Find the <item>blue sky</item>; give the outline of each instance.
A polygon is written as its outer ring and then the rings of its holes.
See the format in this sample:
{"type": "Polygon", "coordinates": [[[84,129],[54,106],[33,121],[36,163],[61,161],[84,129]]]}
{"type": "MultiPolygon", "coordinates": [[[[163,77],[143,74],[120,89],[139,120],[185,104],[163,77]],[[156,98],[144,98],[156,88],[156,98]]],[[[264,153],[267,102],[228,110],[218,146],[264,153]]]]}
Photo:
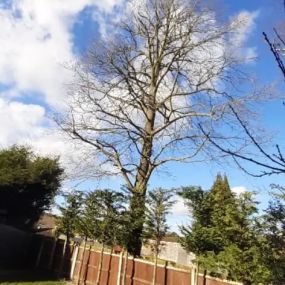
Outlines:
{"type": "MultiPolygon", "coordinates": [[[[76,161],[76,152],[54,130],[54,125],[50,117],[50,111],[54,109],[60,111],[66,95],[66,85],[71,79],[72,75],[64,66],[71,62],[75,62],[93,40],[99,40],[101,36],[108,34],[109,22],[120,19],[120,5],[122,1],[110,0],[106,1],[94,0],[56,0],[52,1],[38,0],[7,0],[0,3],[0,90],[0,146],[5,147],[15,143],[24,143],[31,144],[42,154],[59,154],[63,157],[70,153],[76,161]]],[[[262,32],[266,31],[271,35],[273,26],[280,25],[285,15],[281,0],[238,0],[220,0],[215,2],[223,18],[230,18],[239,13],[246,12],[251,21],[245,32],[244,46],[256,55],[256,60],[244,67],[246,71],[253,75],[263,84],[275,82],[279,93],[284,92],[283,79],[268,48],[263,39],[262,32]]],[[[258,192],[257,198],[261,203],[261,208],[265,207],[269,198],[267,192],[270,183],[277,183],[284,184],[284,176],[274,176],[257,179],[249,176],[239,170],[232,164],[198,163],[194,164],[172,164],[167,167],[168,173],[159,173],[154,175],[150,182],[150,187],[163,187],[167,188],[178,187],[182,185],[199,185],[208,190],[218,172],[227,174],[231,187],[241,187],[258,192]]],[[[284,148],[285,135],[284,126],[284,108],[279,100],[259,106],[260,116],[260,125],[274,133],[272,144],[278,143],[284,148]]],[[[89,190],[95,187],[101,187],[120,188],[120,179],[103,179],[99,181],[81,183],[80,188],[89,190]]],[[[172,223],[182,219],[183,205],[179,204],[174,210],[175,214],[172,219],[172,223]]],[[[64,186],[69,187],[71,183],[64,186]]]]}

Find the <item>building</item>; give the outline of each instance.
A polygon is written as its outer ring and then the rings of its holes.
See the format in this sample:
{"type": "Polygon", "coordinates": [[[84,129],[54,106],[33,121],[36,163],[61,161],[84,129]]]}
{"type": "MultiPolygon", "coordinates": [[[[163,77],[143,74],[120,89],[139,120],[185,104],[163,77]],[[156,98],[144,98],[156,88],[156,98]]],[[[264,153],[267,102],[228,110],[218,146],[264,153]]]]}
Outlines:
{"type": "MultiPolygon", "coordinates": [[[[162,241],[161,251],[160,252],[158,256],[161,259],[169,261],[180,265],[189,266],[193,265],[195,259],[195,255],[186,251],[177,240],[177,238],[175,237],[166,237],[164,241],[162,241]]],[[[141,252],[142,256],[150,256],[153,254],[152,253],[150,245],[149,245],[144,244],[141,252]]]]}
{"type": "Polygon", "coordinates": [[[52,214],[48,213],[43,213],[37,223],[36,223],[34,228],[36,233],[47,236],[54,236],[56,228],[56,216],[52,214]]]}

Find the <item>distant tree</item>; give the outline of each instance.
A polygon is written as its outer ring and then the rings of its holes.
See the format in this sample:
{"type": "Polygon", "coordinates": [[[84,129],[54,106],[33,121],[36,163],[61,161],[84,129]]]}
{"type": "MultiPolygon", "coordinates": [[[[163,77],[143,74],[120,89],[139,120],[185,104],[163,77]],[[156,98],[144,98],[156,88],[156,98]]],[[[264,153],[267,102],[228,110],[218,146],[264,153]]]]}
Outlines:
{"type": "Polygon", "coordinates": [[[105,189],[107,190],[96,190],[92,192],[93,206],[94,208],[98,209],[98,215],[93,218],[98,220],[96,221],[97,225],[96,233],[97,239],[102,245],[101,249],[98,272],[96,283],[98,285],[100,282],[101,273],[103,257],[104,250],[106,246],[113,247],[117,243],[119,235],[121,236],[119,232],[121,223],[121,219],[124,208],[125,197],[122,193],[105,189]]]}
{"type": "Polygon", "coordinates": [[[191,217],[191,222],[189,226],[183,226],[180,228],[182,236],[181,235],[180,241],[183,247],[188,251],[195,253],[198,257],[203,254],[213,249],[212,241],[208,229],[211,223],[211,206],[208,202],[207,198],[208,192],[204,191],[199,187],[191,186],[193,187],[183,187],[178,193],[184,200],[185,204],[188,206],[191,217]]]}
{"type": "MultiPolygon", "coordinates": [[[[120,246],[122,250],[121,255],[122,253],[122,255],[121,259],[125,253],[125,261],[123,271],[122,282],[119,284],[126,284],[126,277],[128,262],[127,263],[129,253],[128,250],[129,246],[132,242],[132,234],[131,236],[133,225],[131,217],[131,213],[129,209],[127,208],[126,208],[121,211],[120,216],[118,216],[118,221],[116,230],[115,243],[115,244],[120,246]]],[[[126,198],[126,202],[127,204],[130,200],[129,199],[129,195],[127,195],[126,198]]]]}
{"type": "Polygon", "coordinates": [[[98,203],[97,198],[97,193],[96,191],[92,191],[87,193],[83,196],[83,199],[80,213],[78,218],[79,218],[76,226],[77,228],[78,233],[80,236],[88,238],[94,241],[96,241],[99,237],[101,233],[100,234],[100,229],[99,225],[101,218],[101,207],[98,203]]]}
{"type": "Polygon", "coordinates": [[[265,280],[268,276],[268,270],[263,262],[261,249],[264,244],[264,240],[257,229],[255,223],[254,214],[257,213],[256,203],[249,192],[237,197],[231,192],[227,178],[218,175],[210,191],[204,191],[198,187],[183,188],[180,194],[184,198],[191,211],[192,221],[191,225],[181,227],[182,236],[181,241],[183,247],[196,254],[198,265],[204,267],[204,285],[207,270],[212,274],[233,279],[234,280],[242,281],[246,284],[256,284],[265,280]]]}
{"type": "Polygon", "coordinates": [[[198,267],[201,266],[204,268],[204,281],[207,267],[211,270],[221,270],[217,264],[217,263],[214,264],[216,268],[213,268],[212,255],[218,255],[224,248],[228,244],[230,239],[235,234],[232,232],[235,215],[237,214],[237,204],[236,206],[234,195],[231,191],[226,177],[222,178],[222,175],[217,175],[216,179],[210,191],[204,191],[198,187],[183,188],[180,194],[186,201],[186,203],[190,209],[193,220],[191,226],[182,226],[181,229],[182,236],[181,241],[182,245],[188,250],[193,252],[197,255],[198,267]]]}
{"type": "Polygon", "coordinates": [[[207,200],[208,205],[210,205],[211,212],[210,221],[210,231],[211,239],[213,243],[213,249],[216,254],[220,252],[225,246],[235,238],[235,229],[238,212],[237,202],[234,194],[231,190],[226,176],[222,177],[219,173],[215,180],[213,185],[208,193],[207,200]]]}
{"type": "MultiPolygon", "coordinates": [[[[220,247],[219,243],[215,243],[215,240],[213,240],[211,215],[212,211],[211,205],[208,198],[208,192],[204,191],[199,187],[184,187],[177,193],[184,199],[185,203],[188,207],[191,214],[191,218],[192,220],[190,225],[185,225],[180,227],[181,235],[180,240],[179,238],[181,244],[187,251],[195,253],[196,257],[197,267],[197,271],[199,271],[201,265],[204,269],[204,285],[206,281],[206,269],[211,269],[209,253],[217,252],[217,247],[220,247]]],[[[215,270],[216,268],[216,262],[215,265],[215,270]]]]}
{"type": "Polygon", "coordinates": [[[270,270],[263,260],[263,251],[267,244],[263,234],[259,231],[256,214],[258,214],[257,203],[254,199],[254,194],[249,192],[245,192],[236,197],[237,211],[234,220],[233,226],[231,229],[232,235],[227,235],[228,242],[222,251],[216,256],[216,260],[224,267],[227,273],[227,277],[237,281],[242,281],[244,285],[266,283],[270,274],[270,270]]]}
{"type": "Polygon", "coordinates": [[[273,285],[285,284],[285,207],[284,202],[274,199],[276,200],[270,202],[269,206],[263,218],[262,231],[263,235],[266,239],[266,246],[264,250],[263,250],[265,262],[270,270],[270,276],[269,280],[273,285]]]}
{"type": "Polygon", "coordinates": [[[169,237],[173,237],[177,238],[180,236],[176,233],[178,232],[170,231],[172,232],[167,232],[166,236],[169,237]]]}
{"type": "MultiPolygon", "coordinates": [[[[129,240],[130,236],[131,229],[132,225],[131,226],[130,212],[127,208],[123,208],[123,209],[118,216],[117,232],[115,236],[115,244],[121,246],[126,252],[128,249],[128,245],[131,241],[129,240]]],[[[128,201],[127,199],[124,201],[128,201]]]]}
{"type": "Polygon", "coordinates": [[[162,244],[162,240],[166,235],[169,228],[167,224],[167,216],[174,202],[172,198],[174,196],[170,192],[160,188],[149,192],[146,209],[146,217],[144,231],[144,236],[147,240],[148,244],[149,243],[154,254],[154,267],[152,284],[155,285],[156,281],[156,275],[157,267],[158,255],[161,249],[162,244]]]}
{"type": "Polygon", "coordinates": [[[13,146],[9,148],[0,150],[0,210],[7,212],[7,223],[21,229],[31,231],[35,223],[39,218],[43,211],[48,210],[53,202],[55,196],[58,192],[63,178],[63,170],[59,163],[59,159],[36,155],[29,147],[21,146],[13,146]]]}
{"type": "Polygon", "coordinates": [[[82,192],[74,191],[73,192],[65,194],[62,195],[64,199],[63,205],[59,205],[58,208],[60,212],[60,213],[57,219],[57,229],[56,227],[57,234],[64,234],[66,237],[68,245],[70,241],[70,238],[74,237],[76,233],[78,233],[79,229],[79,225],[81,225],[80,216],[82,209],[83,196],[82,192]]]}

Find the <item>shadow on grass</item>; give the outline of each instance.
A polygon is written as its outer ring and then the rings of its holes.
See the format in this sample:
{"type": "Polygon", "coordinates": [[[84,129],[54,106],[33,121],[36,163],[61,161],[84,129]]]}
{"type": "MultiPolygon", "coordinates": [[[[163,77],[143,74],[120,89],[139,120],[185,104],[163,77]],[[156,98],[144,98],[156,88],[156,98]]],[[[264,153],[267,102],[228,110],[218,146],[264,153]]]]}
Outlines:
{"type": "Polygon", "coordinates": [[[17,282],[15,283],[28,282],[42,282],[46,281],[50,282],[55,281],[60,281],[52,274],[48,273],[44,271],[40,271],[36,270],[37,271],[25,270],[1,270],[0,268],[0,283],[4,282],[8,283],[12,283],[17,282]]]}

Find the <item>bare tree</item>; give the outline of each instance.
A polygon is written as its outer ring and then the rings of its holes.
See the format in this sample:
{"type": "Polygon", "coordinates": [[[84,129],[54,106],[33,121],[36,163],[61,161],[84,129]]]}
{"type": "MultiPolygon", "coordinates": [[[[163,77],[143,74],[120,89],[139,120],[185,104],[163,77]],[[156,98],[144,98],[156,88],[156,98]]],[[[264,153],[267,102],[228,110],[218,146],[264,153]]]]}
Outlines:
{"type": "MultiPolygon", "coordinates": [[[[117,27],[115,36],[92,46],[83,62],[75,68],[77,81],[73,84],[69,111],[58,119],[59,126],[77,142],[89,147],[91,156],[97,163],[93,170],[97,175],[121,175],[127,188],[133,196],[130,203],[132,224],[132,245],[129,245],[129,252],[134,255],[140,255],[141,240],[140,239],[143,223],[145,196],[149,180],[154,171],[168,162],[187,162],[200,159],[205,154],[209,139],[199,128],[200,123],[206,130],[213,129],[222,131],[224,122],[231,123],[232,115],[228,107],[229,102],[240,110],[244,110],[245,103],[252,99],[250,95],[246,97],[235,91],[234,85],[242,80],[243,74],[237,71],[237,66],[240,62],[234,51],[238,47],[230,45],[232,35],[243,23],[237,20],[227,23],[219,23],[215,18],[215,13],[195,1],[171,0],[147,0],[143,1],[129,1],[126,7],[127,15],[117,27]]],[[[220,137],[224,139],[239,139],[235,135],[221,132],[220,137]]]]}

